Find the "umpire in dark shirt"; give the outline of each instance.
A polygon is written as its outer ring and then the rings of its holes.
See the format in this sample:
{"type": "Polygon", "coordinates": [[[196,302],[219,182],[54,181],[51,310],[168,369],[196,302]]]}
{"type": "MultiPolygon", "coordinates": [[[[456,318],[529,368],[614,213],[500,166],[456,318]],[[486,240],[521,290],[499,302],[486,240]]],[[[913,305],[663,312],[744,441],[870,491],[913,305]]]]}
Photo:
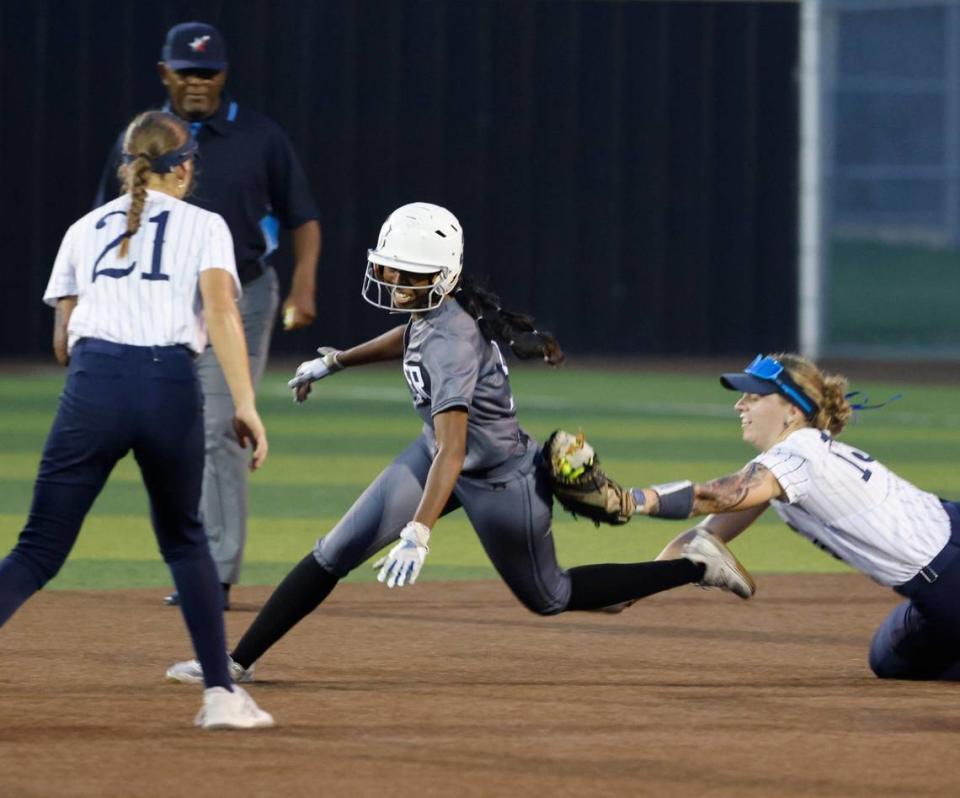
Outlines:
{"type": "MultiPolygon", "coordinates": [[[[301,166],[286,135],[274,122],[223,94],[228,65],[224,40],[215,27],[195,21],[174,26],[167,34],[158,71],[169,97],[166,107],[188,123],[199,145],[198,172],[195,191],[185,200],[224,217],[232,234],[239,276],[243,285],[243,295],[239,301],[255,387],[264,371],[279,297],[277,276],[270,263],[280,225],[291,231],[294,261],[291,291],[283,304],[285,330],[308,326],[315,318],[315,278],[321,243],[321,232],[314,203],[301,166]]],[[[202,515],[228,608],[230,585],[238,582],[247,530],[247,458],[233,431],[233,406],[229,391],[212,349],[208,347],[197,362],[205,399],[204,413],[206,445],[202,505],[202,515]]],[[[97,206],[119,194],[117,171],[121,161],[122,133],[105,166],[96,201],[97,206]]],[[[176,593],[166,603],[178,603],[176,593]]]]}

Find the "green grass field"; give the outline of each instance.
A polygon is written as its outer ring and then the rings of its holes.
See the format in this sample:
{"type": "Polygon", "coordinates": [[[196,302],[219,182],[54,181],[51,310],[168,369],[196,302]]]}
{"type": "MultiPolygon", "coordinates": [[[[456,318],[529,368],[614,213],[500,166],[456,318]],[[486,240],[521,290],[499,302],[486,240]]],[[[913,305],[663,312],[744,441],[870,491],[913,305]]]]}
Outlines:
{"type": "MultiPolygon", "coordinates": [[[[398,369],[348,372],[320,385],[306,406],[294,406],[285,387],[286,371],[268,373],[260,392],[260,408],[270,434],[271,450],[265,469],[251,476],[250,531],[242,584],[274,584],[326,532],[382,467],[418,433],[419,424],[398,369]]],[[[556,426],[585,430],[612,475],[633,485],[683,478],[703,479],[737,470],[753,453],[739,438],[739,426],[731,407],[736,396],[721,389],[715,377],[570,368],[554,371],[534,365],[519,365],[511,375],[522,424],[541,440],[556,426]]],[[[859,384],[877,398],[900,389],[906,398],[890,407],[865,414],[844,436],[923,487],[944,496],[960,498],[960,388],[859,384]]],[[[169,585],[169,578],[157,552],[147,513],[147,499],[132,457],[122,460],[89,516],[72,555],[50,588],[110,588],[169,585]]],[[[22,371],[0,375],[0,547],[12,546],[28,512],[34,475],[62,382],[62,371],[22,371]]],[[[559,557],[563,564],[651,559],[685,523],[640,519],[624,527],[599,529],[556,510],[555,528],[559,557]]],[[[756,572],[832,572],[846,569],[790,531],[770,513],[734,544],[739,556],[756,572]]],[[[422,579],[496,578],[461,510],[438,524],[422,579]]],[[[373,571],[362,567],[350,579],[370,580],[373,571]]]]}
{"type": "Polygon", "coordinates": [[[834,240],[830,249],[827,279],[827,317],[826,342],[831,351],[888,356],[893,353],[953,357],[960,346],[960,319],[956,311],[956,299],[960,294],[960,254],[957,250],[928,246],[852,240],[834,240]]]}

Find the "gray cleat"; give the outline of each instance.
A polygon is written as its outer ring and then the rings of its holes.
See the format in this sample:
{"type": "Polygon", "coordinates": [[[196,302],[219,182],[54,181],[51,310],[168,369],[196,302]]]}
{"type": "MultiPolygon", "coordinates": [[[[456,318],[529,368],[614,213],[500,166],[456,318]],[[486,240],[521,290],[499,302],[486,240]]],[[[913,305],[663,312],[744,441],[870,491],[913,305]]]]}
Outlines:
{"type": "MultiPolygon", "coordinates": [[[[196,684],[203,684],[203,670],[198,660],[192,659],[187,661],[177,662],[166,670],[166,680],[173,683],[196,684]]],[[[228,657],[228,670],[233,681],[237,683],[245,683],[254,682],[254,664],[247,670],[228,657]]]]}
{"type": "Polygon", "coordinates": [[[755,581],[724,543],[707,531],[697,530],[695,537],[683,547],[682,556],[690,561],[705,565],[705,572],[700,585],[706,587],[717,587],[732,592],[741,598],[748,599],[753,595],[756,589],[755,581]]]}

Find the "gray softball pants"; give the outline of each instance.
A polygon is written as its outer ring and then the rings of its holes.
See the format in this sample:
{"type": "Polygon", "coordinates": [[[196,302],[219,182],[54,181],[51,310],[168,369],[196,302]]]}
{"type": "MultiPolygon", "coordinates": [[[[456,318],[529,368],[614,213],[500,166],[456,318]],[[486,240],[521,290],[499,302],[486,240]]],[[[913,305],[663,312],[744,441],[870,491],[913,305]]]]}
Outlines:
{"type": "MultiPolygon", "coordinates": [[[[528,437],[525,451],[504,464],[481,476],[460,475],[444,514],[463,507],[489,558],[503,580],[523,605],[537,614],[548,615],[562,612],[570,600],[570,578],[557,562],[551,526],[552,497],[549,485],[540,467],[537,442],[528,437]]],[[[432,458],[425,439],[421,436],[403,451],[369,486],[332,530],[318,541],[313,553],[318,564],[340,579],[385,546],[397,540],[402,529],[413,517],[421,498],[432,458]]],[[[429,556],[424,566],[429,569],[429,556]]]]}
{"type": "MultiPolygon", "coordinates": [[[[241,447],[233,428],[234,406],[225,378],[212,348],[208,346],[198,359],[197,366],[204,398],[205,459],[201,503],[201,514],[211,551],[221,583],[235,584],[239,579],[247,531],[248,480],[250,451],[241,447]]],[[[258,386],[266,365],[272,330],[279,302],[277,273],[269,266],[262,275],[243,285],[243,293],[238,303],[245,334],[254,389],[258,386]]]]}

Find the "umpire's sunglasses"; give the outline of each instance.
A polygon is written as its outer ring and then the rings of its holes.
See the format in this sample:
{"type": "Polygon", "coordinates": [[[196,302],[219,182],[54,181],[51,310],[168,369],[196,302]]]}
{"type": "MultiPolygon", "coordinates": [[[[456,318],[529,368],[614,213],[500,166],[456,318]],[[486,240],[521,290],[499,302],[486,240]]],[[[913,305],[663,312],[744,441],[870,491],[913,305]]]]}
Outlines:
{"type": "Polygon", "coordinates": [[[791,377],[789,373],[779,361],[769,356],[759,355],[740,373],[725,374],[721,376],[721,382],[727,389],[767,396],[771,393],[779,393],[802,411],[809,421],[820,411],[818,406],[800,387],[791,377]]]}

